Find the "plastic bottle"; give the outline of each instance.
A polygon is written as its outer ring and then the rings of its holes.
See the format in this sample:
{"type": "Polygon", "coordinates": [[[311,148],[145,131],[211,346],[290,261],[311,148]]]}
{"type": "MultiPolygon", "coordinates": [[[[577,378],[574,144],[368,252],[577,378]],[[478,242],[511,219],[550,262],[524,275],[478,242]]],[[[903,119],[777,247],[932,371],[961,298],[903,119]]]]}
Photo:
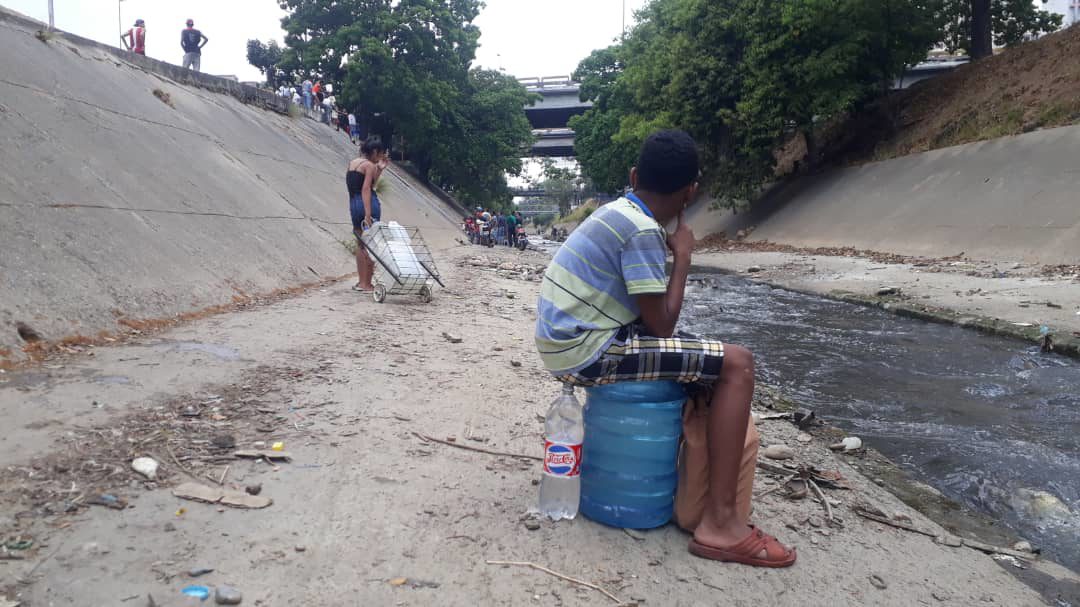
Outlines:
{"type": "Polygon", "coordinates": [[[584,436],[584,426],[581,406],[574,394],[574,386],[565,384],[559,397],[552,404],[545,419],[545,454],[541,484],[539,509],[542,514],[554,520],[573,519],[578,513],[580,493],[580,475],[581,453],[584,436]]]}

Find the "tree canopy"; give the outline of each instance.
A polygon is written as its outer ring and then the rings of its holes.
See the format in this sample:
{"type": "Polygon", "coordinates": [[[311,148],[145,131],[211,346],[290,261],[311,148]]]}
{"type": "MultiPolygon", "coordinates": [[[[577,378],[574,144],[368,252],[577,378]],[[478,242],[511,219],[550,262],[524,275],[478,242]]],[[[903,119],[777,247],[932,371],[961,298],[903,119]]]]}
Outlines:
{"type": "Polygon", "coordinates": [[[520,173],[523,153],[532,142],[532,133],[523,108],[533,99],[515,79],[497,72],[472,68],[480,30],[472,23],[481,8],[480,0],[278,0],[289,13],[282,21],[286,47],[277,67],[301,80],[306,77],[334,83],[338,103],[355,111],[385,140],[403,142],[404,151],[423,175],[469,204],[500,206],[509,204],[511,198],[503,175],[520,173]]]}
{"type": "Polygon", "coordinates": [[[267,83],[271,86],[275,86],[277,65],[283,59],[283,50],[276,40],[270,40],[267,44],[255,39],[250,39],[247,43],[247,61],[256,68],[265,76],[267,83]]]}
{"type": "MultiPolygon", "coordinates": [[[[680,128],[689,132],[701,146],[708,182],[722,204],[739,204],[751,199],[775,174],[777,148],[796,136],[805,140],[810,165],[817,159],[816,134],[820,127],[886,93],[906,67],[924,60],[929,49],[940,44],[955,48],[970,44],[972,0],[654,0],[637,14],[637,23],[620,43],[595,51],[580,63],[573,77],[581,82],[581,99],[593,101],[593,108],[571,120],[577,154],[584,171],[600,189],[615,191],[626,185],[628,171],[645,136],[659,128],[680,128]]],[[[992,0],[993,32],[997,43],[1010,44],[1057,27],[1061,19],[1035,9],[1027,0],[992,0]]]]}

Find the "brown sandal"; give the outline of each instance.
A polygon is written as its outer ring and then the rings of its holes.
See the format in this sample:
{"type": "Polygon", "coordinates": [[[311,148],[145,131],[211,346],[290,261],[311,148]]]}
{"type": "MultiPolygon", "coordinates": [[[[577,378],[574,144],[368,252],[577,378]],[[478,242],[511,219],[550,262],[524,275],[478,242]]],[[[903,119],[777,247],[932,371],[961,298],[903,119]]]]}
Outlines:
{"type": "Polygon", "coordinates": [[[783,546],[776,538],[765,533],[753,525],[749,525],[751,529],[751,533],[736,545],[726,549],[709,546],[700,543],[692,538],[689,544],[689,551],[697,557],[725,562],[734,562],[759,567],[779,568],[791,566],[795,563],[797,557],[795,549],[783,546]],[[765,550],[765,558],[760,558],[756,555],[765,550]]]}

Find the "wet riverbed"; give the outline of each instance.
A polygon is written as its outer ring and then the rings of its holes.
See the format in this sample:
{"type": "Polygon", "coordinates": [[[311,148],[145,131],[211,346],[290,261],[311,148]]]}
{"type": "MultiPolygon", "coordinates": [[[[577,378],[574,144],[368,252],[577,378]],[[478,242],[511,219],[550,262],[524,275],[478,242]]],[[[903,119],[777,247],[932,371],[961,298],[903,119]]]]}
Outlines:
{"type": "Polygon", "coordinates": [[[682,322],[685,330],[748,346],[756,353],[759,379],[778,386],[836,426],[850,431],[949,497],[1000,520],[1063,564],[1080,571],[1080,361],[1040,353],[1037,347],[960,328],[903,318],[886,312],[767,287],[729,276],[695,276],[687,295],[682,322]]]}

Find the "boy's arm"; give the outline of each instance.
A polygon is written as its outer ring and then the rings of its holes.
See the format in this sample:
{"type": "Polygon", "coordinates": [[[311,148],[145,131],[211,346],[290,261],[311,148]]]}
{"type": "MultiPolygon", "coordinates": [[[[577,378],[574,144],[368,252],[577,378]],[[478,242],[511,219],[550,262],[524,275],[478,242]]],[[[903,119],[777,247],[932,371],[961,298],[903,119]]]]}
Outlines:
{"type": "Polygon", "coordinates": [[[693,232],[680,212],[676,231],[667,237],[667,244],[674,256],[673,269],[665,293],[645,294],[637,296],[642,321],[651,336],[669,338],[674,334],[681,310],[684,298],[685,287],[691,263],[691,253],[695,242],[693,232]]]}

